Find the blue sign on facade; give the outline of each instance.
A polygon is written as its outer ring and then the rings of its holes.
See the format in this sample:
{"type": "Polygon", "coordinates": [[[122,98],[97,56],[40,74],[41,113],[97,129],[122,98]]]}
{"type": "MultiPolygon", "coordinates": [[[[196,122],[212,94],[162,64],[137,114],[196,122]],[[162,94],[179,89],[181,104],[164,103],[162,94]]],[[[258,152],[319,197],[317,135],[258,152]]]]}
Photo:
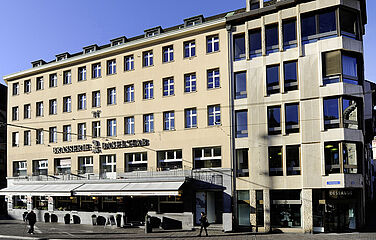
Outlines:
{"type": "Polygon", "coordinates": [[[340,183],[340,181],[327,181],[327,185],[339,185],[340,183]]]}

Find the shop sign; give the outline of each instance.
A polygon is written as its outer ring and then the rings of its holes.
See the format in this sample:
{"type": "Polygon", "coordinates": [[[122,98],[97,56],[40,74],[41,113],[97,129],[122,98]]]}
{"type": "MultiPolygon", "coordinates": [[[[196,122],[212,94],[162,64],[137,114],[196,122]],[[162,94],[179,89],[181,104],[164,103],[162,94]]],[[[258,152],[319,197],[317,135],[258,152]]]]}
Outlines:
{"type": "Polygon", "coordinates": [[[92,144],[70,145],[72,146],[54,147],[53,149],[53,153],[56,154],[70,153],[81,152],[86,152],[90,151],[93,153],[102,153],[102,150],[119,149],[127,148],[140,147],[149,146],[151,142],[147,139],[142,139],[140,140],[126,140],[128,141],[121,140],[123,141],[104,142],[102,143],[96,140],[92,140],[92,144]]]}
{"type": "Polygon", "coordinates": [[[329,197],[337,199],[338,198],[345,198],[349,197],[353,195],[353,191],[352,190],[348,190],[342,189],[344,190],[338,189],[331,189],[333,190],[329,190],[329,197]]]}
{"type": "Polygon", "coordinates": [[[327,181],[327,185],[340,185],[341,182],[339,181],[327,181]]]}

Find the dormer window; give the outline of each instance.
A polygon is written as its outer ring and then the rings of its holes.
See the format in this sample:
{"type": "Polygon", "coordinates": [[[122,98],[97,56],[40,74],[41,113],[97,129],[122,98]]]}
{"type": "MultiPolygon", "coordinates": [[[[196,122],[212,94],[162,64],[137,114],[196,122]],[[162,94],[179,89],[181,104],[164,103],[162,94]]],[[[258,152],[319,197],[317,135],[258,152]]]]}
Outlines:
{"type": "Polygon", "coordinates": [[[126,37],[124,36],[110,40],[111,44],[111,46],[115,46],[120,45],[126,42],[126,37]]]}
{"type": "Polygon", "coordinates": [[[69,53],[65,52],[67,53],[64,53],[56,55],[56,61],[61,61],[67,59],[69,57],[69,53]]]}
{"type": "Polygon", "coordinates": [[[204,18],[201,14],[200,16],[197,16],[186,19],[184,19],[184,26],[186,27],[190,26],[194,26],[198,24],[200,24],[204,22],[204,18]]]}
{"type": "Polygon", "coordinates": [[[145,36],[146,38],[148,37],[152,37],[158,35],[163,32],[163,29],[159,26],[151,29],[148,29],[143,32],[145,32],[145,36]]]}
{"type": "Polygon", "coordinates": [[[38,67],[46,63],[45,62],[44,60],[36,60],[38,61],[31,62],[33,68],[38,67]]]}
{"type": "Polygon", "coordinates": [[[263,0],[264,6],[265,7],[275,4],[277,1],[278,0],[263,0]]]}
{"type": "Polygon", "coordinates": [[[260,4],[259,0],[250,0],[250,10],[259,9],[260,8],[260,4]]]}
{"type": "Polygon", "coordinates": [[[93,45],[91,45],[83,48],[84,55],[85,54],[86,54],[94,52],[97,50],[98,50],[98,46],[95,44],[93,45]]]}

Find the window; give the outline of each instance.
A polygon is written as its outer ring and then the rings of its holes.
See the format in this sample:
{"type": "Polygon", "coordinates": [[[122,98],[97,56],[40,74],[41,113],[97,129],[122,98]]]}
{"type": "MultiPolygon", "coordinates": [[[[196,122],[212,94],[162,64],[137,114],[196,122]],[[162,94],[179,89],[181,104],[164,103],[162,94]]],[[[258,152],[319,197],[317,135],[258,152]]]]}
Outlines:
{"type": "Polygon", "coordinates": [[[248,149],[236,149],[236,154],[237,172],[237,177],[247,177],[249,176],[249,172],[248,155],[248,149]]]}
{"type": "Polygon", "coordinates": [[[70,174],[71,172],[71,158],[56,158],[54,159],[55,173],[56,175],[65,174],[70,174]]]}
{"type": "Polygon", "coordinates": [[[267,73],[266,71],[267,84],[266,82],[267,88],[267,93],[268,95],[278,93],[280,92],[279,72],[279,65],[274,65],[270,66],[267,66],[266,69],[267,73]]]}
{"type": "Polygon", "coordinates": [[[132,55],[128,55],[130,56],[125,56],[124,60],[125,64],[125,68],[124,66],[125,71],[129,71],[134,70],[134,56],[132,55]]]}
{"type": "Polygon", "coordinates": [[[295,104],[286,104],[285,107],[285,130],[287,134],[299,132],[299,104],[297,103],[295,104]]]}
{"type": "Polygon", "coordinates": [[[71,125],[64,125],[63,128],[63,141],[70,141],[72,140],[71,136],[72,138],[71,133],[71,125]]]}
{"type": "Polygon", "coordinates": [[[108,89],[107,90],[107,103],[108,105],[112,105],[116,104],[116,88],[110,88],[108,89]]]}
{"type": "Polygon", "coordinates": [[[190,73],[192,74],[186,74],[184,78],[185,78],[185,92],[195,92],[196,90],[196,74],[194,73],[190,73]]]}
{"type": "Polygon", "coordinates": [[[99,90],[97,91],[93,91],[92,94],[92,106],[93,108],[98,107],[102,106],[101,105],[100,95],[100,91],[99,90]]]}
{"type": "Polygon", "coordinates": [[[37,102],[36,105],[36,116],[39,117],[43,116],[43,102],[37,102]]]}
{"type": "Polygon", "coordinates": [[[31,80],[25,80],[24,83],[24,93],[30,93],[31,91],[31,80]]]}
{"type": "Polygon", "coordinates": [[[42,90],[44,88],[44,84],[43,77],[37,77],[36,80],[36,90],[42,90]]]}
{"type": "Polygon", "coordinates": [[[285,50],[291,48],[297,47],[297,43],[296,26],[296,19],[292,19],[294,20],[289,20],[283,21],[283,27],[282,25],[283,31],[283,46],[285,50]]]}
{"type": "Polygon", "coordinates": [[[163,79],[163,96],[170,96],[174,95],[174,80],[171,76],[170,78],[167,78],[163,79]]]}
{"type": "Polygon", "coordinates": [[[281,107],[279,106],[274,106],[272,107],[268,107],[268,134],[271,135],[281,134],[281,107]]]}
{"type": "Polygon", "coordinates": [[[31,131],[29,130],[25,131],[24,132],[24,146],[30,146],[31,144],[31,131]]]}
{"type": "Polygon", "coordinates": [[[234,36],[234,61],[244,60],[246,58],[245,51],[245,35],[243,34],[239,34],[234,36]]]}
{"type": "Polygon", "coordinates": [[[124,118],[125,128],[125,134],[127,135],[131,134],[135,134],[135,121],[133,116],[131,117],[126,117],[124,118]]]}
{"type": "Polygon", "coordinates": [[[12,120],[14,121],[19,120],[19,109],[17,105],[16,107],[12,107],[12,120]]]}
{"type": "Polygon", "coordinates": [[[143,55],[143,67],[145,67],[152,66],[153,64],[153,51],[146,51],[148,52],[144,52],[143,55]]]}
{"type": "Polygon", "coordinates": [[[116,119],[110,119],[108,120],[107,121],[107,136],[116,136],[116,119]]]}
{"type": "MultiPolygon", "coordinates": [[[[102,174],[111,173],[115,173],[116,171],[116,155],[101,155],[100,158],[100,173],[102,174]]],[[[104,177],[107,177],[105,174],[104,177]]]]}
{"type": "Polygon", "coordinates": [[[336,22],[336,14],[334,10],[327,12],[323,12],[312,15],[312,14],[305,15],[302,16],[301,21],[302,36],[303,44],[314,42],[318,39],[322,39],[335,36],[337,35],[336,22]]]}
{"type": "Polygon", "coordinates": [[[70,96],[66,96],[68,97],[64,97],[63,100],[63,112],[71,112],[72,108],[71,110],[71,103],[72,105],[71,98],[70,96]]]}
{"type": "Polygon", "coordinates": [[[324,128],[327,129],[343,127],[343,128],[360,129],[361,116],[360,111],[360,106],[362,106],[361,100],[355,98],[347,97],[339,97],[335,98],[324,98],[324,128]]]}
{"type": "Polygon", "coordinates": [[[78,157],[79,166],[79,170],[80,174],[93,173],[93,169],[94,165],[93,162],[93,158],[92,156],[88,156],[86,157],[78,157]]]}
{"type": "Polygon", "coordinates": [[[92,123],[92,138],[97,138],[101,136],[101,128],[100,121],[95,121],[93,122],[92,123]]]}
{"type": "Polygon", "coordinates": [[[107,75],[116,74],[116,60],[114,59],[112,60],[107,61],[107,75]]]}
{"type": "Polygon", "coordinates": [[[165,112],[163,113],[164,123],[163,129],[166,130],[175,130],[175,116],[174,111],[168,111],[170,112],[165,112]]]}
{"type": "Polygon", "coordinates": [[[25,104],[24,107],[24,119],[30,119],[31,117],[31,105],[29,104],[25,104]]]}
{"type": "Polygon", "coordinates": [[[17,82],[18,83],[13,83],[12,88],[12,95],[19,95],[19,83],[17,82]]]}
{"type": "Polygon", "coordinates": [[[33,175],[39,176],[40,175],[47,175],[48,171],[48,160],[34,160],[33,163],[33,175]]]}
{"type": "Polygon", "coordinates": [[[57,114],[57,99],[52,99],[50,100],[49,101],[49,113],[50,115],[54,115],[57,114]]]}
{"type": "Polygon", "coordinates": [[[125,156],[126,168],[126,172],[141,171],[146,171],[147,169],[147,160],[148,162],[147,153],[145,152],[142,152],[138,153],[126,153],[125,156]]]}
{"type": "Polygon", "coordinates": [[[280,51],[279,50],[279,39],[278,24],[274,24],[265,27],[266,51],[267,54],[280,51]]]}
{"type": "Polygon", "coordinates": [[[220,88],[220,80],[219,69],[212,69],[207,71],[207,85],[208,89],[220,88]]]}
{"type": "Polygon", "coordinates": [[[43,129],[37,129],[36,132],[36,144],[43,144],[44,142],[44,134],[43,129]]]}
{"type": "Polygon", "coordinates": [[[219,51],[219,39],[218,35],[215,35],[207,37],[207,53],[209,53],[219,51]]]}
{"type": "Polygon", "coordinates": [[[206,147],[204,148],[195,148],[193,149],[194,163],[194,167],[195,169],[208,168],[216,168],[221,167],[221,158],[222,160],[221,153],[221,147],[206,147]]]}
{"type": "Polygon", "coordinates": [[[248,123],[247,110],[240,110],[242,111],[237,111],[235,112],[236,130],[236,138],[239,138],[248,137],[248,123]]]}
{"type": "Polygon", "coordinates": [[[191,108],[189,109],[185,109],[185,128],[196,128],[197,126],[197,112],[196,108],[191,108]]]}
{"type": "Polygon", "coordinates": [[[323,53],[323,73],[324,77],[323,82],[325,84],[329,84],[338,82],[342,81],[346,83],[353,84],[359,84],[361,79],[358,73],[361,73],[360,67],[361,59],[357,54],[351,54],[347,52],[343,51],[334,51],[328,52],[323,53]]]}
{"type": "Polygon", "coordinates": [[[300,175],[301,170],[300,165],[300,145],[293,145],[289,146],[286,146],[286,161],[287,175],[300,175]]]}
{"type": "Polygon", "coordinates": [[[256,30],[251,30],[249,33],[249,42],[250,58],[257,57],[262,55],[262,48],[261,33],[261,29],[254,29],[256,30]]]}
{"type": "Polygon", "coordinates": [[[238,221],[238,225],[243,227],[245,226],[250,227],[251,225],[251,218],[250,220],[251,213],[250,198],[250,194],[249,190],[237,190],[237,201],[238,221]]]}
{"type": "MultiPolygon", "coordinates": [[[[21,176],[27,176],[27,162],[25,161],[16,161],[18,162],[13,162],[13,170],[14,174],[13,175],[14,177],[21,176]]],[[[23,201],[25,205],[25,210],[26,208],[26,199],[23,201]]]]}
{"type": "Polygon", "coordinates": [[[272,227],[281,228],[301,228],[302,224],[302,219],[301,217],[303,212],[302,207],[301,190],[270,190],[270,223],[272,227]]]}
{"type": "Polygon", "coordinates": [[[86,95],[85,93],[83,94],[78,94],[78,110],[85,110],[86,108],[86,95]]]}
{"type": "Polygon", "coordinates": [[[259,1],[261,0],[250,0],[250,10],[259,9],[260,7],[260,2],[259,1]]]}
{"type": "Polygon", "coordinates": [[[208,106],[208,126],[221,125],[221,118],[220,105],[215,105],[211,106],[208,106]]]}
{"type": "Polygon", "coordinates": [[[358,18],[357,13],[349,10],[344,9],[340,9],[340,15],[339,20],[340,18],[340,23],[341,35],[354,39],[359,39],[358,26],[358,18]]]}
{"type": "Polygon", "coordinates": [[[147,81],[149,82],[144,82],[143,85],[144,92],[143,97],[145,99],[153,99],[153,81],[147,81]]]}
{"type": "Polygon", "coordinates": [[[247,85],[246,76],[246,72],[238,72],[234,74],[235,80],[235,99],[239,99],[246,98],[247,96],[247,85]]]}
{"type": "Polygon", "coordinates": [[[124,87],[124,89],[125,97],[124,95],[125,102],[134,102],[134,85],[132,84],[133,85],[128,85],[124,87]]]}
{"type": "Polygon", "coordinates": [[[181,169],[183,164],[182,155],[182,151],[181,149],[179,150],[175,150],[159,151],[157,152],[157,156],[158,168],[163,171],[177,169],[181,169]]]}
{"type": "Polygon", "coordinates": [[[78,135],[77,136],[78,140],[85,140],[86,138],[86,123],[79,123],[77,126],[78,131],[78,135]]]}
{"type": "Polygon", "coordinates": [[[49,86],[50,88],[55,87],[57,87],[57,75],[55,72],[54,74],[50,74],[49,77],[49,86]]]}
{"type": "Polygon", "coordinates": [[[52,143],[56,143],[57,141],[57,127],[50,127],[49,130],[49,142],[52,143]]]}
{"type": "Polygon", "coordinates": [[[143,116],[144,124],[144,133],[147,133],[154,132],[154,118],[153,114],[147,114],[143,116]]]}
{"type": "Polygon", "coordinates": [[[64,71],[63,74],[63,84],[71,84],[71,72],[70,70],[68,71],[64,71]]]}
{"type": "Polygon", "coordinates": [[[184,57],[187,58],[196,56],[196,48],[195,41],[188,41],[190,42],[185,42],[184,45],[184,57]]]}
{"type": "Polygon", "coordinates": [[[97,64],[93,64],[92,67],[92,78],[97,78],[101,77],[101,63],[95,63],[97,64]]]}
{"type": "Polygon", "coordinates": [[[163,47],[162,52],[163,50],[163,62],[170,62],[174,60],[174,52],[172,44],[171,46],[163,47]]]}
{"type": "Polygon", "coordinates": [[[325,166],[325,173],[326,175],[338,173],[352,173],[354,174],[361,173],[361,168],[362,154],[362,148],[361,143],[345,142],[327,142],[324,144],[325,166]]]}
{"type": "Polygon", "coordinates": [[[296,90],[298,90],[298,86],[297,69],[297,61],[294,61],[290,62],[285,62],[284,65],[284,88],[285,92],[296,90]]]}
{"type": "Polygon", "coordinates": [[[270,147],[268,148],[269,164],[269,176],[283,176],[283,172],[282,155],[282,147],[280,146],[276,146],[278,147],[270,147]]]}
{"type": "Polygon", "coordinates": [[[87,73],[85,65],[84,67],[79,67],[78,70],[78,81],[83,81],[87,79],[86,73],[87,73]]]}
{"type": "Polygon", "coordinates": [[[12,132],[12,147],[18,147],[19,145],[19,132],[12,132]]]}

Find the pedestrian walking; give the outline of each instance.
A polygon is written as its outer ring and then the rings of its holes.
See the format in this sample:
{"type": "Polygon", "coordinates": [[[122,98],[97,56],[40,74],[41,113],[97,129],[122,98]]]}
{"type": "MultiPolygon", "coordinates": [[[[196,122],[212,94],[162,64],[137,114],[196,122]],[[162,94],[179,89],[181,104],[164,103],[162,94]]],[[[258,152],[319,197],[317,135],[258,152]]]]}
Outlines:
{"type": "Polygon", "coordinates": [[[199,219],[201,227],[200,230],[199,236],[201,236],[203,228],[205,230],[206,236],[208,236],[207,227],[209,226],[209,222],[208,222],[206,214],[203,212],[201,212],[201,218],[199,219]]]}
{"type": "Polygon", "coordinates": [[[26,220],[27,220],[30,227],[28,231],[29,234],[34,234],[34,226],[36,222],[36,215],[33,211],[32,209],[28,214],[27,213],[26,220]]]}

